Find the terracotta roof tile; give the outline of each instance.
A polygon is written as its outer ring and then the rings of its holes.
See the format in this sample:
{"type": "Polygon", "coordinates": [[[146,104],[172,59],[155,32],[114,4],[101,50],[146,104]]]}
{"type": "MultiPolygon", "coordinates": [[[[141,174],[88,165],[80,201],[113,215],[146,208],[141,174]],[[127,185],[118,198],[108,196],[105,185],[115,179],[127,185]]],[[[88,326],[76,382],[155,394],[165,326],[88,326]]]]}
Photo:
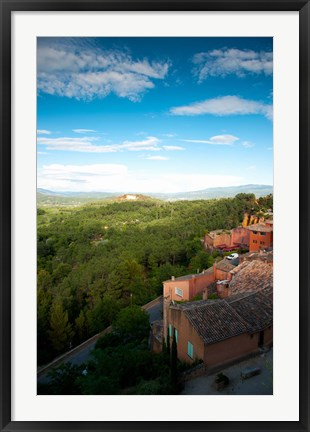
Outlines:
{"type": "Polygon", "coordinates": [[[261,292],[256,292],[249,295],[245,295],[242,297],[237,298],[234,296],[226,298],[225,300],[247,323],[249,327],[249,331],[253,333],[263,330],[272,325],[273,319],[273,304],[272,299],[265,295],[261,292]]]}
{"type": "Polygon", "coordinates": [[[240,271],[238,271],[230,282],[229,287],[231,294],[243,292],[269,290],[269,293],[272,292],[273,286],[273,268],[272,264],[258,260],[253,260],[246,265],[242,262],[240,271]]]}
{"type": "Polygon", "coordinates": [[[235,267],[235,266],[228,261],[227,259],[224,259],[216,263],[216,268],[220,270],[228,272],[236,268],[235,267]]]}
{"type": "Polygon", "coordinates": [[[184,309],[184,314],[205,343],[210,344],[215,343],[228,338],[242,334],[247,332],[248,328],[246,323],[235,311],[229,304],[222,300],[217,301],[204,302],[206,303],[184,309]]]}
{"type": "Polygon", "coordinates": [[[267,232],[272,232],[273,230],[273,226],[268,226],[263,223],[257,223],[259,224],[255,224],[245,227],[248,229],[252,231],[267,232]]]}

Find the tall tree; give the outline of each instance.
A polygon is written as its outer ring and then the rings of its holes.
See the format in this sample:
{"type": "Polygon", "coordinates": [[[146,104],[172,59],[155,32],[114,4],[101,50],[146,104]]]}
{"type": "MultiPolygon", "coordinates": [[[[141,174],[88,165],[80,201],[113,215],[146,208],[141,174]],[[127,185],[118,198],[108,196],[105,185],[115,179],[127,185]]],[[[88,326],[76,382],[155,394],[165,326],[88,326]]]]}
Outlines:
{"type": "Polygon", "coordinates": [[[170,341],[169,328],[167,331],[167,355],[170,360],[170,341]]]}
{"type": "Polygon", "coordinates": [[[177,393],[178,381],[177,362],[177,352],[176,333],[174,328],[173,335],[173,339],[171,349],[171,382],[172,388],[174,393],[177,393]]]}
{"type": "Polygon", "coordinates": [[[60,300],[56,299],[52,305],[50,322],[50,326],[49,337],[53,347],[56,351],[60,352],[66,349],[69,349],[73,337],[73,333],[71,325],[68,321],[68,312],[63,310],[62,304],[60,300]]]}
{"type": "Polygon", "coordinates": [[[116,320],[113,324],[113,329],[125,339],[123,340],[141,340],[149,336],[150,328],[149,317],[148,313],[140,308],[139,306],[134,305],[121,310],[116,320]]]}

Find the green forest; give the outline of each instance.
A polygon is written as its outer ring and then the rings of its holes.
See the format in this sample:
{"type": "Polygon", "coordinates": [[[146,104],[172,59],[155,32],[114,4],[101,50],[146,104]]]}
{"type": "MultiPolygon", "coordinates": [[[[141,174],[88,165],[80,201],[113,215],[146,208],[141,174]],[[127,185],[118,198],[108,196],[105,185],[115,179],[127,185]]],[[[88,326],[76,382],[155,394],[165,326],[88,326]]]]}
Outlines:
{"type": "MultiPolygon", "coordinates": [[[[272,206],[272,195],[256,199],[253,194],[240,194],[233,198],[206,200],[166,202],[147,198],[134,202],[116,201],[99,201],[76,207],[60,207],[42,206],[37,208],[37,323],[38,365],[46,364],[58,355],[77,345],[112,324],[114,328],[119,328],[123,315],[137,306],[142,305],[162,294],[162,282],[171,278],[202,270],[211,266],[216,255],[207,254],[202,245],[203,236],[209,231],[216,229],[230,229],[241,224],[244,213],[263,214],[272,206]]],[[[83,388],[90,386],[93,395],[97,393],[94,387],[98,382],[96,362],[108,368],[114,361],[105,353],[112,347],[119,359],[125,356],[133,363],[137,362],[136,353],[132,348],[134,341],[119,332],[102,340],[105,349],[97,350],[93,358],[93,372],[83,379],[83,388]],[[127,353],[132,351],[132,359],[127,353]],[[121,347],[117,338],[121,338],[121,347]]],[[[165,374],[166,368],[161,366],[162,357],[150,356],[145,345],[145,338],[148,326],[142,336],[138,335],[141,351],[139,358],[142,363],[139,370],[145,370],[145,375],[138,382],[141,387],[138,394],[143,394],[145,381],[153,379],[151,364],[156,363],[154,370],[160,368],[165,374]]],[[[128,374],[124,373],[124,382],[115,382],[113,377],[100,386],[117,389],[137,384],[132,374],[132,382],[126,382],[128,374]]],[[[81,374],[77,367],[65,365],[67,375],[81,374]]],[[[156,386],[163,385],[157,381],[151,385],[156,386]]]]}

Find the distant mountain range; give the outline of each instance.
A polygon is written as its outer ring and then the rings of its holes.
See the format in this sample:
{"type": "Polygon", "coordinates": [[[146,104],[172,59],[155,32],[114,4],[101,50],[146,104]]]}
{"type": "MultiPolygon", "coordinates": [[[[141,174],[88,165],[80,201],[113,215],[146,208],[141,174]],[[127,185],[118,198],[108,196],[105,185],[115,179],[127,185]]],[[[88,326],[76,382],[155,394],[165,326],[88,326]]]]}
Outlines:
{"type": "MultiPolygon", "coordinates": [[[[149,197],[166,201],[187,200],[212,199],[219,198],[226,198],[233,197],[240,193],[253,193],[256,197],[265,196],[273,193],[273,187],[270,185],[262,185],[251,184],[247,185],[235,186],[227,187],[209,188],[197,191],[173,193],[150,193],[144,194],[145,198],[149,197]]],[[[40,205],[77,205],[92,201],[101,200],[112,200],[127,194],[139,196],[141,201],[141,194],[133,192],[121,192],[117,193],[99,192],[57,192],[39,188],[37,190],[37,203],[40,205]]]]}
{"type": "Polygon", "coordinates": [[[250,185],[233,186],[229,187],[225,187],[209,188],[197,191],[184,192],[171,194],[164,194],[158,193],[149,195],[160,199],[167,200],[190,200],[205,199],[226,198],[233,197],[240,193],[253,193],[256,197],[265,196],[273,193],[273,187],[270,185],[260,185],[248,184],[250,185]]]}

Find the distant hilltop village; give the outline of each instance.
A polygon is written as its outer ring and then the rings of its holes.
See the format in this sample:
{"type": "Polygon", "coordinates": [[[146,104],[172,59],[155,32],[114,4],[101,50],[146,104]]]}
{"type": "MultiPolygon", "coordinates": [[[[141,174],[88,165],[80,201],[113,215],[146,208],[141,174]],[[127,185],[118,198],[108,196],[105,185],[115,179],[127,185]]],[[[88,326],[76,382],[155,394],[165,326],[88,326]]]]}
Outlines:
{"type": "Polygon", "coordinates": [[[116,200],[119,201],[139,201],[152,200],[152,198],[148,196],[146,196],[142,194],[135,194],[131,193],[129,194],[125,194],[117,197],[116,200]]]}
{"type": "Polygon", "coordinates": [[[230,251],[238,248],[247,249],[251,252],[272,247],[273,241],[273,220],[269,219],[264,222],[264,218],[259,218],[256,216],[250,216],[246,214],[241,227],[234,228],[230,231],[224,230],[214,230],[204,236],[204,244],[207,249],[218,249],[224,251],[230,251]]]}
{"type": "Polygon", "coordinates": [[[238,249],[249,251],[241,254],[235,253],[216,262],[209,268],[200,273],[177,277],[172,276],[171,279],[163,282],[163,320],[155,322],[152,327],[152,347],[155,352],[161,351],[163,343],[171,345],[174,337],[177,344],[177,355],[180,360],[190,363],[202,361],[206,369],[220,367],[239,360],[247,356],[269,348],[273,342],[273,221],[260,219],[246,215],[242,225],[229,231],[222,230],[212,231],[205,235],[204,242],[206,249],[227,252],[238,249]]]}

